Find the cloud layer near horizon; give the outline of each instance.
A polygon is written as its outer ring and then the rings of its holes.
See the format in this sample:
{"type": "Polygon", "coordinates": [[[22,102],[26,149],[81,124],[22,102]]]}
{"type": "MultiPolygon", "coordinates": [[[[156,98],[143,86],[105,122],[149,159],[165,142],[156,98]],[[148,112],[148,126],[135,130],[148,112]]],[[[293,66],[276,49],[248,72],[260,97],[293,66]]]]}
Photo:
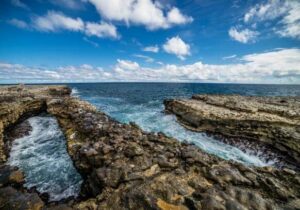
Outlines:
{"type": "Polygon", "coordinates": [[[300,84],[300,48],[293,48],[291,49],[279,49],[263,53],[246,55],[240,58],[238,63],[219,65],[205,64],[201,62],[197,62],[189,65],[164,65],[158,68],[148,68],[140,66],[137,62],[118,59],[114,67],[108,70],[104,70],[100,67],[94,67],[86,64],[79,66],[70,66],[60,67],[53,69],[27,67],[19,64],[0,63],[0,83],[49,82],[96,82],[119,81],[138,81],[149,82],[153,81],[158,82],[221,82],[244,83],[289,83],[300,84]]]}

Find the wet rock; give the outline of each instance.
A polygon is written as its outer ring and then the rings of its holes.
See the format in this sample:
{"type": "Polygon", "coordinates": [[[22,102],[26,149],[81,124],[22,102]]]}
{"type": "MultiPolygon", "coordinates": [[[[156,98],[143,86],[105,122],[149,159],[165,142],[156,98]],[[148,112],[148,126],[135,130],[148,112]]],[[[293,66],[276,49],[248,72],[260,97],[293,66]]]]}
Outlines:
{"type": "Polygon", "coordinates": [[[13,171],[10,175],[9,177],[9,181],[12,183],[15,183],[20,184],[24,182],[24,175],[22,171],[18,170],[17,171],[13,171]]]}
{"type": "MultiPolygon", "coordinates": [[[[101,112],[93,111],[93,125],[103,125],[101,127],[93,126],[93,132],[100,134],[97,136],[81,131],[86,119],[90,123],[90,117],[81,117],[74,121],[71,116],[79,109],[83,110],[91,108],[77,99],[66,99],[62,104],[49,106],[47,110],[58,118],[63,130],[67,130],[71,126],[73,131],[77,133],[75,138],[78,148],[71,148],[70,154],[78,170],[88,177],[85,186],[94,195],[102,199],[93,201],[90,205],[105,209],[159,209],[163,207],[186,208],[219,209],[275,209],[296,198],[289,196],[283,197],[280,191],[270,190],[271,184],[267,182],[268,178],[274,179],[284,189],[288,189],[289,195],[299,196],[299,183],[294,179],[289,181],[281,178],[287,173],[273,168],[257,169],[226,161],[205,153],[195,146],[188,143],[181,143],[162,134],[148,133],[140,131],[138,127],[130,125],[123,125],[109,118],[105,118],[101,112]],[[94,160],[86,162],[83,157],[75,155],[84,148],[92,148],[100,153],[91,153],[94,160]],[[59,114],[63,108],[65,115],[59,114]],[[161,202],[157,202],[160,198],[161,202]],[[92,170],[85,170],[87,168],[92,170]]],[[[67,135],[68,145],[73,141],[67,135]]],[[[297,171],[295,177],[299,176],[297,171]]]]}
{"type": "MultiPolygon", "coordinates": [[[[114,209],[118,210],[133,209],[255,209],[295,209],[299,202],[300,196],[300,176],[298,170],[279,170],[275,168],[262,168],[250,167],[229,161],[222,160],[215,156],[206,153],[195,146],[186,142],[182,143],[161,133],[156,134],[143,131],[137,126],[133,124],[128,125],[117,122],[88,103],[75,98],[59,94],[56,89],[49,94],[43,87],[40,91],[29,91],[30,97],[18,105],[19,109],[10,109],[15,102],[12,98],[6,99],[6,106],[0,105],[0,112],[5,113],[5,118],[0,116],[0,136],[8,125],[17,121],[27,110],[31,111],[40,107],[36,99],[40,99],[41,104],[46,103],[46,111],[56,117],[66,137],[68,152],[76,168],[81,174],[84,179],[81,195],[84,199],[68,204],[52,204],[46,207],[61,209],[71,207],[77,209],[114,209]],[[31,105],[27,104],[30,99],[34,101],[31,105]],[[24,110],[21,115],[17,110],[24,110]]],[[[34,205],[34,209],[40,207],[36,194],[17,189],[10,186],[10,172],[3,175],[0,166],[0,183],[4,183],[0,188],[1,195],[10,195],[0,199],[2,207],[14,209],[11,205],[34,205]]],[[[256,114],[262,108],[256,109],[246,103],[239,104],[234,101],[222,102],[223,98],[216,102],[206,96],[201,99],[206,107],[216,106],[223,110],[222,104],[228,109],[237,112],[246,112],[245,116],[251,114],[256,114]]],[[[248,124],[238,123],[238,132],[248,133],[249,129],[259,128],[261,132],[257,134],[251,133],[250,137],[254,139],[269,128],[267,124],[261,126],[255,122],[248,124]]],[[[296,121],[298,111],[292,107],[290,112],[279,108],[271,112],[282,118],[291,118],[285,120],[296,121]]],[[[182,120],[192,119],[193,126],[207,125],[206,121],[198,122],[199,116],[192,113],[183,116],[182,120]]],[[[270,136],[296,136],[285,129],[279,131],[272,127],[270,136]]],[[[233,130],[232,126],[237,125],[229,123],[223,124],[226,131],[233,130]]],[[[284,102],[276,102],[274,106],[281,104],[289,107],[289,99],[284,102]]],[[[263,107],[265,112],[276,109],[263,107]]],[[[189,113],[189,107],[183,107],[185,113],[189,113]]],[[[285,144],[280,142],[281,147],[287,148],[285,144]]],[[[182,110],[181,105],[175,109],[182,110]]],[[[25,85],[21,91],[27,90],[25,85]]],[[[224,128],[219,126],[219,132],[224,128]]],[[[286,150],[295,152],[297,150],[286,150]]],[[[208,125],[207,129],[212,129],[208,125]]]]}
{"type": "Polygon", "coordinates": [[[249,143],[254,147],[253,141],[261,147],[271,148],[286,160],[285,161],[291,163],[294,167],[298,167],[300,160],[300,134],[299,130],[300,126],[300,97],[260,97],[233,95],[196,95],[189,99],[183,99],[165,100],[164,103],[167,111],[176,115],[179,122],[188,129],[201,132],[207,132],[216,136],[221,136],[220,140],[222,140],[228,143],[239,146],[243,149],[242,145],[249,143]]]}
{"type": "Polygon", "coordinates": [[[9,185],[14,185],[19,186],[24,183],[24,176],[22,172],[16,168],[5,165],[1,165],[3,166],[0,166],[0,187],[6,186],[9,185]]]}
{"type": "Polygon", "coordinates": [[[0,208],[4,210],[13,210],[11,209],[18,210],[38,210],[42,209],[44,205],[43,201],[39,198],[38,194],[34,193],[29,193],[17,191],[17,190],[11,187],[7,187],[3,188],[0,188],[0,208]]]}

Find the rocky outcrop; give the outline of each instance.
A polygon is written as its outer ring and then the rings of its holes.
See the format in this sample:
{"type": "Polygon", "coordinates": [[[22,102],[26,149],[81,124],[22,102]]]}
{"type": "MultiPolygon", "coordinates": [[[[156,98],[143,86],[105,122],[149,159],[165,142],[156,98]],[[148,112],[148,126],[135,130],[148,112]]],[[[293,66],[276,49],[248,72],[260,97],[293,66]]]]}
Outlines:
{"type": "Polygon", "coordinates": [[[38,114],[46,109],[45,105],[47,99],[55,97],[62,97],[70,94],[71,90],[64,86],[26,86],[21,85],[17,86],[7,86],[1,87],[0,92],[0,163],[5,161],[6,157],[4,140],[4,130],[8,130],[19,121],[27,117],[38,114]]]}
{"type": "Polygon", "coordinates": [[[164,102],[166,110],[176,115],[178,120],[187,128],[195,131],[204,132],[208,132],[214,134],[220,134],[225,137],[230,138],[237,138],[244,141],[261,143],[275,149],[288,156],[295,164],[299,165],[300,161],[300,97],[260,97],[231,95],[196,95],[189,99],[181,99],[167,100],[164,102]]]}
{"type": "MultiPolygon", "coordinates": [[[[67,139],[67,148],[76,168],[80,172],[84,179],[81,192],[81,200],[66,206],[64,204],[47,206],[48,209],[153,209],[237,209],[299,209],[300,197],[300,177],[299,173],[289,169],[279,170],[270,167],[264,168],[251,168],[234,162],[226,161],[202,151],[195,146],[187,143],[182,143],[161,133],[149,133],[142,130],[134,123],[124,124],[117,122],[88,103],[75,98],[69,97],[54,96],[44,98],[46,111],[56,117],[67,139]]],[[[11,201],[27,203],[31,204],[36,198],[28,196],[29,200],[25,202],[23,198],[28,192],[16,189],[6,185],[0,188],[0,208],[5,205],[11,207],[11,201]],[[24,193],[20,197],[18,193],[24,193]]],[[[11,208],[19,209],[31,209],[26,206],[21,208],[17,207],[11,208]]],[[[38,201],[34,207],[42,208],[38,201]]]]}
{"type": "Polygon", "coordinates": [[[170,138],[161,133],[156,134],[144,132],[136,124],[122,124],[112,119],[89,104],[74,98],[70,98],[62,100],[52,100],[47,103],[48,112],[56,116],[67,138],[68,149],[77,169],[85,177],[85,182],[82,188],[82,194],[89,199],[75,205],[75,208],[106,209],[274,209],[278,208],[293,209],[299,204],[300,188],[300,178],[298,172],[287,169],[281,171],[273,168],[250,168],[237,163],[229,162],[205,153],[193,145],[179,142],[175,139],[170,138]]]}
{"type": "Polygon", "coordinates": [[[30,132],[31,128],[27,121],[22,121],[29,117],[40,113],[46,111],[46,100],[51,98],[69,96],[71,90],[64,86],[26,86],[20,85],[18,86],[4,86],[0,88],[0,209],[41,209],[44,205],[44,203],[36,192],[29,192],[21,186],[24,182],[24,176],[22,172],[16,168],[12,168],[5,165],[6,160],[9,153],[12,140],[22,137],[30,132]]]}

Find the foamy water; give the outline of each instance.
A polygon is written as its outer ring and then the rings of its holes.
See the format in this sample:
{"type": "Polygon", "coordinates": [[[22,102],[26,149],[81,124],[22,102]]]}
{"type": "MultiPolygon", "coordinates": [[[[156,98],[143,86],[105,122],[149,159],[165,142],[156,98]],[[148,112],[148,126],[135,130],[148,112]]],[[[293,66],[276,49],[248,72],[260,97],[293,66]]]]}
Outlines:
{"type": "Polygon", "coordinates": [[[147,103],[139,104],[133,104],[121,98],[105,97],[94,95],[92,96],[82,95],[78,92],[81,97],[90,102],[106,113],[118,120],[124,123],[133,122],[137,124],[143,129],[147,131],[162,132],[181,141],[185,140],[196,145],[205,151],[227,160],[233,160],[248,165],[252,165],[261,167],[273,165],[277,162],[276,158],[271,160],[269,156],[265,156],[263,152],[246,149],[243,151],[238,148],[221,142],[211,137],[209,137],[203,133],[194,132],[186,129],[177,123],[175,115],[166,115],[164,112],[164,107],[161,100],[154,100],[147,103]]]}
{"type": "Polygon", "coordinates": [[[8,164],[12,166],[18,166],[25,174],[25,187],[30,188],[35,187],[41,193],[49,193],[49,201],[56,201],[71,197],[77,197],[80,191],[82,181],[81,177],[75,169],[66,149],[66,142],[55,118],[47,116],[37,116],[27,119],[32,127],[32,130],[29,135],[15,140],[13,143],[8,164]]]}

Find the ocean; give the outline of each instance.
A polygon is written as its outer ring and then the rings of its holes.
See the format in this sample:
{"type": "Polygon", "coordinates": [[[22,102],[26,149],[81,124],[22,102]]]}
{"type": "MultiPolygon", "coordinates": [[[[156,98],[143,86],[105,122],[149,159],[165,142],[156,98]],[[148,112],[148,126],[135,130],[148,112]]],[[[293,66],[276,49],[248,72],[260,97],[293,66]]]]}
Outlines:
{"type": "Polygon", "coordinates": [[[162,132],[181,141],[187,141],[196,145],[203,150],[227,160],[233,160],[248,165],[252,165],[261,167],[278,164],[279,160],[276,155],[265,151],[265,148],[247,148],[247,145],[231,146],[206,135],[205,133],[199,133],[190,131],[184,128],[176,122],[176,117],[172,115],[168,115],[164,113],[164,109],[163,100],[173,98],[189,98],[195,94],[235,94],[265,96],[300,96],[300,85],[264,85],[230,84],[216,84],[182,83],[86,83],[84,84],[68,84],[72,89],[72,94],[84,100],[88,101],[107,114],[119,121],[125,123],[134,122],[143,129],[150,132],[162,132]]]}
{"type": "MultiPolygon", "coordinates": [[[[196,145],[203,150],[227,160],[236,161],[251,166],[256,166],[260,167],[272,165],[276,166],[281,163],[279,157],[259,147],[249,147],[249,144],[231,146],[206,135],[205,133],[198,133],[187,130],[177,123],[175,115],[165,114],[164,111],[163,100],[173,98],[189,98],[194,94],[206,93],[223,94],[262,95],[287,95],[300,96],[300,86],[266,85],[242,85],[220,84],[189,84],[167,83],[96,83],[94,84],[68,84],[72,89],[72,95],[88,101],[96,106],[100,110],[106,113],[117,120],[124,123],[135,122],[143,129],[150,132],[162,132],[169,136],[174,137],[180,141],[187,141],[196,145]]],[[[49,201],[57,201],[71,197],[77,197],[80,191],[82,179],[76,170],[67,152],[64,135],[60,129],[56,119],[49,115],[42,115],[44,114],[27,119],[33,129],[29,135],[17,139],[13,142],[8,164],[14,166],[18,166],[26,174],[26,182],[24,186],[28,188],[34,187],[41,193],[48,193],[49,197],[49,201]]]]}

